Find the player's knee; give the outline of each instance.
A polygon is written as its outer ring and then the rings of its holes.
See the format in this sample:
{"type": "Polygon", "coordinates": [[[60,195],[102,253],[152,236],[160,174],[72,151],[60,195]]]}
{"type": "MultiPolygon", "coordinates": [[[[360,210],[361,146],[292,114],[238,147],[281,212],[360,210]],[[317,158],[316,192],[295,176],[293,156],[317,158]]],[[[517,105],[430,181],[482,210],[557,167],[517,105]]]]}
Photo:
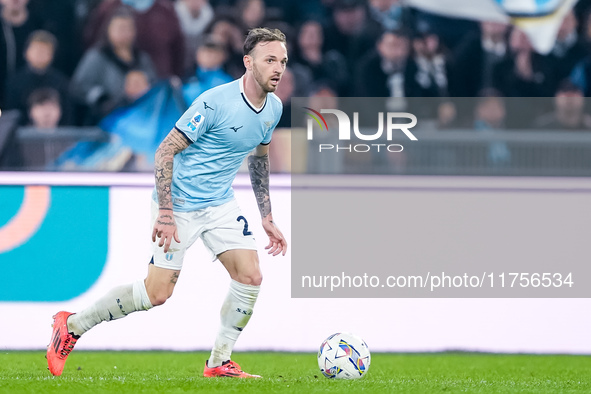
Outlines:
{"type": "Polygon", "coordinates": [[[250,284],[254,286],[260,286],[262,283],[262,274],[260,271],[256,274],[251,276],[250,278],[251,282],[250,284]]]}
{"type": "Polygon", "coordinates": [[[150,300],[153,306],[158,306],[162,305],[166,302],[169,297],[169,296],[161,294],[150,295],[150,300]]]}
{"type": "Polygon", "coordinates": [[[260,286],[262,282],[262,274],[260,271],[256,271],[256,272],[240,274],[235,280],[240,283],[255,286],[260,286]]]}
{"type": "Polygon", "coordinates": [[[173,291],[161,290],[156,289],[152,291],[148,291],[148,295],[150,299],[150,301],[153,306],[157,306],[162,305],[171,297],[173,291]]]}

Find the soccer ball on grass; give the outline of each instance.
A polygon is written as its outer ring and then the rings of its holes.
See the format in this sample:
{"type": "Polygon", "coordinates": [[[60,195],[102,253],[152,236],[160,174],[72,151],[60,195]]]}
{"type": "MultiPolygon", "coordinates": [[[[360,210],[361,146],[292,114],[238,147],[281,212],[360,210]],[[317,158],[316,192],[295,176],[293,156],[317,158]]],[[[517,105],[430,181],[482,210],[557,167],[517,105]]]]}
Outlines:
{"type": "Polygon", "coordinates": [[[318,365],[323,375],[328,378],[341,379],[357,379],[363,377],[367,372],[369,368],[371,360],[370,352],[366,344],[362,339],[355,335],[350,333],[337,333],[328,337],[321,345],[318,354],[318,365]]]}

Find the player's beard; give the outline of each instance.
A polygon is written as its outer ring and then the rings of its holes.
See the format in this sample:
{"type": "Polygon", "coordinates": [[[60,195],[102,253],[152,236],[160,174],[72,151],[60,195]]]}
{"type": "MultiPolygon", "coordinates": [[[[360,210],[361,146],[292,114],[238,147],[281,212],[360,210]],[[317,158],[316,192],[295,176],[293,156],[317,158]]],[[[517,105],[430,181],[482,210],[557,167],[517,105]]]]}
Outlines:
{"type": "Polygon", "coordinates": [[[274,86],[270,84],[270,82],[271,76],[266,82],[263,76],[259,71],[256,65],[254,63],[253,65],[253,75],[256,81],[264,92],[267,93],[273,92],[275,91],[277,86],[274,86]]]}

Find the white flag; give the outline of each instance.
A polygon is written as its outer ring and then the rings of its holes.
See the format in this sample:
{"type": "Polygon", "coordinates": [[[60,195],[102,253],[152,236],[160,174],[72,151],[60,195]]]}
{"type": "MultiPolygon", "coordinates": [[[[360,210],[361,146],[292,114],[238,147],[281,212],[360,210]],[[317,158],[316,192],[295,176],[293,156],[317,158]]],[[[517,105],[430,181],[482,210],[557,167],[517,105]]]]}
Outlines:
{"type": "Polygon", "coordinates": [[[564,17],[574,6],[578,0],[407,0],[404,4],[433,13],[458,18],[503,22],[513,24],[525,32],[536,51],[543,54],[549,53],[554,45],[557,33],[564,17]]]}

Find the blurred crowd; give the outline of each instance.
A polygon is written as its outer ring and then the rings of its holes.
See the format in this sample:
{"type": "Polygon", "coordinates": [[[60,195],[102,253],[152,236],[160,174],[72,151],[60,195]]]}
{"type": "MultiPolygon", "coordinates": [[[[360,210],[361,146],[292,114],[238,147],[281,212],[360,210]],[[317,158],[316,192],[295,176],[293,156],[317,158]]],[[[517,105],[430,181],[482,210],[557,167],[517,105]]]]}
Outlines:
{"type": "Polygon", "coordinates": [[[555,45],[549,54],[543,55],[534,51],[526,35],[516,28],[498,23],[448,19],[407,7],[402,0],[0,0],[0,109],[19,109],[23,113],[22,123],[44,128],[66,125],[82,126],[95,125],[115,109],[130,105],[159,81],[170,81],[180,89],[187,105],[203,91],[243,75],[242,54],[243,39],[248,29],[260,26],[279,28],[288,36],[289,64],[277,92],[286,107],[280,126],[290,127],[290,97],[442,97],[441,106],[432,113],[443,128],[456,126],[466,120],[458,119],[456,105],[445,97],[475,97],[471,127],[478,129],[503,128],[506,109],[502,97],[555,97],[555,109],[541,113],[532,112],[530,126],[546,128],[590,129],[591,120],[584,112],[584,97],[591,96],[591,1],[581,0],[562,22],[555,45]]]}

